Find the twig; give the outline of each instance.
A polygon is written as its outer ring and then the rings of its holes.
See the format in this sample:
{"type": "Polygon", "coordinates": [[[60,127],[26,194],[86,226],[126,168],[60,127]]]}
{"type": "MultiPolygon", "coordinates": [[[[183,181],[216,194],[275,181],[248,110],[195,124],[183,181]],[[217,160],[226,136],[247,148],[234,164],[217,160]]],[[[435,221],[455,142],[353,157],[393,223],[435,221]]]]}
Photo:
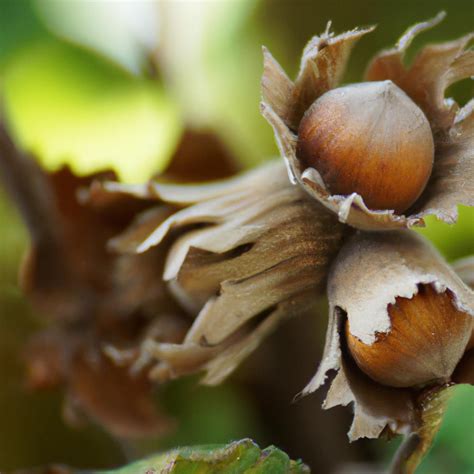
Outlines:
{"type": "Polygon", "coordinates": [[[418,433],[411,433],[404,439],[395,454],[391,466],[389,470],[389,474],[412,474],[416,466],[409,462],[419,448],[422,441],[418,433]]]}

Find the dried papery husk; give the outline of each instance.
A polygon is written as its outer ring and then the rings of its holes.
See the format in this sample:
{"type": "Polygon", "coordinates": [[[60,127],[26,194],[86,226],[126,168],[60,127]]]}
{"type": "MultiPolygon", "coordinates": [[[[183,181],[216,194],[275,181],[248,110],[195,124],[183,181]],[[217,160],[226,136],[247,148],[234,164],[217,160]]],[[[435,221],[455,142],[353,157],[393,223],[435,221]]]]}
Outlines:
{"type": "Polygon", "coordinates": [[[352,48],[361,37],[372,31],[374,27],[363,29],[355,29],[336,36],[329,31],[330,22],[327,29],[322,35],[313,37],[306,46],[303,52],[299,72],[294,82],[290,80],[279,64],[265,47],[263,48],[264,62],[264,70],[262,78],[262,98],[265,105],[271,108],[289,129],[296,130],[304,113],[314,100],[327,91],[337,86],[343,76],[352,48]]]}
{"type": "MultiPolygon", "coordinates": [[[[145,197],[155,196],[161,201],[171,200],[174,205],[179,197],[194,198],[194,204],[177,211],[154,228],[139,217],[127,232],[112,241],[113,248],[146,255],[152,249],[171,241],[163,276],[175,298],[191,316],[197,316],[181,344],[165,344],[147,341],[143,344],[142,357],[135,367],[136,370],[154,361],[159,363],[151,372],[152,376],[160,380],[206,369],[205,383],[218,383],[231,372],[245,356],[249,354],[283,317],[310,311],[323,288],[329,264],[342,244],[347,228],[339,223],[336,218],[313,201],[298,187],[292,186],[288,181],[283,163],[276,161],[224,183],[191,187],[154,184],[141,192],[145,197]],[[141,233],[144,225],[147,232],[141,233]]],[[[137,193],[136,189],[105,184],[100,192],[137,193]]]]}
{"type": "MultiPolygon", "coordinates": [[[[408,433],[418,422],[412,392],[408,389],[396,389],[378,384],[371,379],[359,369],[345,349],[342,349],[339,357],[338,366],[334,368],[337,372],[331,384],[323,405],[324,410],[339,406],[346,406],[352,403],[354,415],[353,421],[348,432],[350,442],[363,438],[378,438],[385,432],[403,434],[408,433]]],[[[316,390],[313,379],[301,394],[305,395],[316,390]]],[[[345,316],[339,313],[338,322],[342,325],[345,316]]],[[[338,339],[335,343],[339,344],[343,342],[338,339]]]]}
{"type": "Polygon", "coordinates": [[[469,287],[474,288],[474,256],[471,256],[460,259],[454,262],[452,265],[453,268],[458,275],[469,287]]]}
{"type": "Polygon", "coordinates": [[[317,46],[325,43],[323,37],[312,40],[303,54],[302,66],[298,82],[300,90],[295,96],[296,81],[293,85],[280,66],[268,51],[264,49],[264,71],[262,79],[262,94],[261,113],[272,126],[280,153],[287,165],[290,181],[301,186],[311,196],[339,217],[340,221],[362,230],[389,230],[424,225],[423,216],[433,215],[449,223],[457,221],[457,204],[474,205],[474,159],[472,159],[474,134],[473,104],[469,103],[460,109],[453,101],[444,101],[444,90],[451,84],[474,74],[474,55],[465,49],[470,39],[469,35],[453,42],[427,47],[420,53],[416,62],[409,70],[409,78],[400,79],[405,72],[401,59],[412,39],[420,32],[437,24],[445,16],[441,14],[435,19],[415,25],[402,38],[395,49],[382,53],[374,60],[367,73],[367,80],[391,80],[410,96],[425,113],[435,134],[435,160],[433,173],[424,192],[414,205],[403,215],[398,215],[392,210],[370,210],[361,196],[355,192],[349,195],[332,195],[321,176],[314,167],[305,168],[297,158],[295,149],[299,138],[296,134],[302,115],[315,99],[328,90],[335,87],[344,70],[348,55],[355,41],[371,29],[351,32],[331,38],[340,47],[331,50],[331,62],[333,68],[323,68],[321,75],[318,67],[327,61],[323,58],[325,49],[317,46]],[[328,74],[333,76],[328,81],[328,74]]]}
{"type": "Polygon", "coordinates": [[[351,51],[360,38],[373,31],[375,27],[356,29],[335,36],[330,30],[331,25],[329,22],[326,31],[320,36],[313,37],[308,43],[303,51],[299,73],[295,80],[291,98],[292,108],[292,124],[297,125],[305,112],[314,101],[325,92],[337,86],[341,81],[350,56],[351,51]]]}
{"type": "Polygon", "coordinates": [[[465,49],[473,37],[472,33],[453,41],[425,46],[418,54],[410,66],[406,67],[404,63],[404,56],[412,41],[418,34],[439,24],[445,18],[445,13],[441,12],[433,19],[414,25],[399,40],[395,48],[380,52],[371,62],[366,73],[366,80],[372,81],[391,80],[406,92],[423,111],[429,120],[435,134],[447,131],[453,124],[458,107],[454,101],[445,101],[445,91],[452,84],[473,75],[474,69],[474,56],[471,51],[465,49]]]}
{"type": "Polygon", "coordinates": [[[461,280],[430,244],[420,236],[409,231],[393,231],[381,233],[358,233],[347,242],[340,252],[331,269],[328,279],[329,323],[324,354],[318,371],[302,394],[308,394],[323,385],[331,369],[338,371],[327,396],[326,407],[354,402],[354,422],[349,435],[352,440],[362,437],[378,437],[387,425],[393,433],[405,433],[416,428],[417,418],[413,410],[414,404],[410,390],[383,386],[372,380],[355,365],[346,347],[343,327],[346,316],[349,321],[351,334],[367,345],[374,344],[379,334],[389,333],[391,324],[388,307],[395,302],[397,297],[410,298],[416,295],[420,285],[429,285],[438,293],[450,292],[455,309],[474,316],[474,294],[461,280]],[[398,399],[398,404],[391,403],[389,399],[398,399]],[[378,396],[379,390],[384,395],[378,396]],[[369,401],[372,396],[376,401],[369,401]],[[394,411],[394,407],[402,408],[394,411]]]}
{"type": "Polygon", "coordinates": [[[428,215],[432,215],[450,224],[456,223],[458,216],[457,206],[460,204],[468,206],[474,206],[474,99],[458,111],[454,124],[442,141],[437,141],[433,172],[430,182],[415,208],[416,215],[422,218],[428,215]]]}

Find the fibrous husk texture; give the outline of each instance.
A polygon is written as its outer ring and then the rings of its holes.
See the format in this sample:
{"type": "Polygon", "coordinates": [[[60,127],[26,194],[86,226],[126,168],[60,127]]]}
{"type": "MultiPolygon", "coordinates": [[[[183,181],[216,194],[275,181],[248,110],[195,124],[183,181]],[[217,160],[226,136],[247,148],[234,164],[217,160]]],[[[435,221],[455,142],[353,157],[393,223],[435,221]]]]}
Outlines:
{"type": "Polygon", "coordinates": [[[156,364],[151,373],[153,378],[163,380],[202,370],[206,371],[204,382],[210,384],[220,383],[248,355],[282,318],[312,310],[318,296],[323,290],[329,264],[342,243],[344,228],[334,217],[310,199],[303,191],[289,183],[283,163],[274,162],[227,182],[200,186],[173,186],[156,182],[140,187],[106,183],[94,193],[131,194],[183,207],[166,218],[159,207],[154,211],[138,217],[128,230],[110,242],[115,251],[144,254],[171,241],[163,276],[167,286],[181,306],[194,320],[184,339],[178,344],[158,343],[150,339],[144,342],[140,358],[135,365],[135,371],[152,362],[156,364]]]}

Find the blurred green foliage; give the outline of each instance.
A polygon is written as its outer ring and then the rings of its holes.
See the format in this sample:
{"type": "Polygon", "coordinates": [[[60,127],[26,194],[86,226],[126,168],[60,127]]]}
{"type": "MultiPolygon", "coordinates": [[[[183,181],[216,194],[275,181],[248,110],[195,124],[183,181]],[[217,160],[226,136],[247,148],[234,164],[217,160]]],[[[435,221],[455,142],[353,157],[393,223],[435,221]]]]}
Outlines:
{"type": "Polygon", "coordinates": [[[24,1],[12,2],[2,2],[0,22],[0,58],[3,107],[20,143],[47,167],[54,170],[67,163],[79,174],[83,175],[106,169],[114,168],[122,180],[141,182],[166,165],[179,139],[182,126],[177,105],[165,92],[159,82],[133,75],[95,52],[64,41],[48,32],[38,18],[31,2],[24,1]]]}
{"type": "MultiPolygon", "coordinates": [[[[261,44],[267,45],[284,67],[292,73],[296,72],[302,47],[313,34],[323,31],[328,19],[332,19],[337,32],[359,25],[378,23],[379,27],[371,36],[363,39],[352,57],[346,81],[359,80],[368,59],[379,49],[393,44],[407,26],[447,7],[448,17],[441,26],[417,39],[410,57],[426,41],[451,39],[467,32],[472,25],[474,6],[473,0],[454,0],[447,5],[443,0],[358,1],[344,0],[336,4],[322,1],[264,1],[202,2],[202,9],[209,10],[186,23],[183,16],[177,15],[172,46],[173,74],[170,82],[134,73],[104,55],[107,51],[93,51],[70,38],[66,41],[47,28],[37,10],[37,4],[27,0],[2,0],[0,4],[0,82],[3,109],[20,143],[51,170],[68,162],[80,175],[113,167],[124,181],[142,181],[164,167],[186,125],[209,127],[218,133],[246,166],[251,166],[277,152],[270,128],[260,116],[258,108],[261,67],[261,44]]],[[[180,423],[176,433],[166,440],[151,440],[131,445],[118,444],[97,428],[76,431],[65,425],[60,416],[61,399],[59,393],[35,394],[25,391],[22,382],[21,350],[25,341],[38,327],[39,323],[22,297],[16,283],[16,273],[27,242],[26,234],[15,211],[1,194],[0,199],[0,377],[0,469],[13,469],[29,465],[62,462],[80,467],[108,467],[125,463],[127,456],[141,455],[180,444],[227,442],[247,435],[265,443],[268,437],[244,392],[231,383],[214,389],[197,387],[194,379],[173,383],[159,394],[164,404],[180,423]]],[[[474,471],[473,394],[469,388],[459,387],[450,405],[448,413],[434,448],[421,467],[421,474],[466,474],[474,471]]],[[[450,260],[474,253],[474,210],[460,207],[460,222],[452,227],[429,218],[425,229],[420,230],[450,260]]],[[[473,84],[467,81],[451,90],[461,102],[472,96],[473,84]]],[[[376,443],[382,460],[393,449],[381,440],[376,443]]]]}
{"type": "Polygon", "coordinates": [[[432,217],[426,218],[426,228],[417,229],[419,233],[430,239],[442,254],[450,261],[466,256],[474,254],[474,208],[468,208],[460,205],[458,209],[459,215],[458,222],[454,225],[449,225],[432,217]]]}
{"type": "Polygon", "coordinates": [[[181,131],[181,123],[177,106],[164,92],[163,88],[155,82],[130,76],[127,72],[88,51],[75,46],[57,41],[42,41],[25,49],[10,60],[3,77],[4,106],[20,143],[37,157],[46,168],[56,171],[67,162],[77,174],[84,175],[107,169],[114,169],[123,181],[142,182],[166,165],[175,147],[181,131]]]}

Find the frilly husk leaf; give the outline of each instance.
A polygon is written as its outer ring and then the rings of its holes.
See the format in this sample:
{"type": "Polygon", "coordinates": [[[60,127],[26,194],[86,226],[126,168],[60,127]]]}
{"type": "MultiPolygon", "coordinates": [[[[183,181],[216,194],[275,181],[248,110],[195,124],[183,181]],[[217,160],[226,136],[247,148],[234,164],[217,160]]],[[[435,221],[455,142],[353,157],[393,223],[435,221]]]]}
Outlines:
{"type": "MultiPolygon", "coordinates": [[[[324,409],[329,409],[339,405],[345,406],[353,402],[354,415],[353,422],[347,434],[351,442],[363,437],[372,438],[378,438],[387,427],[391,433],[404,433],[417,423],[411,392],[405,388],[396,390],[376,383],[362,373],[346,353],[341,351],[339,371],[332,382],[323,406],[324,409]]],[[[306,388],[303,394],[314,390],[306,388]]]]}
{"type": "Polygon", "coordinates": [[[434,169],[428,185],[416,206],[419,210],[417,216],[422,217],[428,215],[434,215],[439,219],[451,224],[456,223],[458,215],[457,206],[461,204],[468,206],[474,206],[474,100],[461,109],[457,114],[455,123],[444,140],[437,142],[434,169]]]}
{"type": "Polygon", "coordinates": [[[322,361],[316,374],[304,390],[303,394],[313,392],[325,382],[328,372],[332,370],[339,371],[328,394],[326,407],[354,402],[354,422],[349,435],[352,440],[362,437],[377,437],[387,425],[393,433],[403,433],[413,428],[416,421],[413,411],[413,403],[407,390],[383,387],[361,373],[345,352],[345,346],[340,335],[345,316],[349,319],[351,333],[364,343],[370,344],[375,341],[377,333],[387,333],[390,329],[390,319],[388,313],[388,305],[395,302],[396,297],[410,298],[417,293],[419,284],[430,284],[438,292],[451,291],[456,308],[474,316],[474,294],[445,262],[432,246],[419,236],[409,231],[393,231],[386,233],[358,233],[341,250],[331,269],[328,281],[328,294],[330,306],[328,331],[322,361]]]}
{"type": "Polygon", "coordinates": [[[303,169],[296,156],[297,130],[302,114],[319,95],[336,86],[355,40],[370,30],[353,31],[333,38],[329,36],[315,37],[308,45],[303,55],[302,66],[291,95],[285,95],[291,88],[291,83],[278,64],[265,49],[264,55],[264,72],[262,80],[262,94],[261,113],[272,126],[280,152],[287,165],[290,181],[301,185],[311,196],[337,215],[340,221],[362,230],[389,230],[424,225],[423,216],[434,215],[450,224],[457,220],[457,204],[474,205],[474,194],[473,123],[472,102],[459,111],[456,103],[444,101],[444,90],[452,83],[474,74],[474,55],[472,51],[463,51],[472,37],[468,35],[456,41],[427,47],[421,52],[410,69],[406,69],[402,62],[404,53],[415,36],[420,32],[437,24],[445,15],[441,14],[432,20],[415,25],[400,40],[396,48],[382,53],[374,59],[367,72],[368,80],[393,80],[418,103],[429,119],[436,136],[436,154],[433,174],[423,195],[407,215],[398,215],[392,210],[371,210],[366,206],[362,197],[355,193],[348,196],[331,195],[319,173],[313,168],[303,169]]]}
{"type": "Polygon", "coordinates": [[[427,117],[435,134],[447,131],[453,123],[457,111],[455,103],[446,101],[444,96],[446,88],[453,83],[474,75],[474,60],[472,51],[463,51],[473,37],[472,33],[457,40],[433,45],[429,45],[423,48],[408,69],[403,63],[404,55],[412,41],[420,32],[435,26],[445,17],[445,13],[441,12],[433,19],[414,25],[401,37],[395,48],[382,52],[373,59],[366,73],[366,79],[372,81],[391,80],[409,95],[412,99],[423,111],[427,117]]]}
{"type": "Polygon", "coordinates": [[[464,282],[467,285],[474,289],[474,255],[460,259],[453,263],[452,266],[458,275],[464,282]]]}
{"type": "Polygon", "coordinates": [[[261,82],[263,103],[272,109],[290,129],[296,131],[303,114],[318,97],[338,85],[342,78],[352,49],[357,41],[364,35],[372,31],[374,27],[363,29],[355,29],[336,36],[329,31],[330,22],[326,31],[320,36],[314,36],[305,47],[302,56],[300,68],[297,78],[292,82],[278,63],[267,49],[263,47],[264,63],[264,69],[261,82]]]}
{"type": "MultiPolygon", "coordinates": [[[[136,370],[156,360],[158,364],[152,371],[152,376],[160,380],[202,370],[208,371],[203,382],[211,384],[217,383],[230,373],[246,355],[250,353],[284,316],[293,315],[310,310],[317,294],[322,290],[329,263],[341,245],[346,228],[305,194],[301,189],[289,184],[283,163],[276,161],[228,182],[220,185],[203,185],[201,189],[186,190],[186,186],[175,186],[172,192],[163,193],[159,183],[149,187],[161,198],[194,193],[195,204],[184,208],[165,219],[154,228],[141,218],[127,232],[113,241],[113,247],[139,253],[160,245],[167,239],[172,241],[163,275],[169,289],[184,308],[192,315],[199,314],[181,344],[164,344],[148,341],[143,345],[141,360],[135,365],[136,370]],[[147,232],[140,232],[143,225],[147,232]]],[[[102,191],[124,192],[124,186],[111,188],[106,185],[102,191]]]]}
{"type": "Polygon", "coordinates": [[[292,100],[294,85],[280,65],[271,54],[267,48],[262,48],[263,53],[264,69],[261,81],[261,90],[263,102],[270,104],[277,115],[281,118],[288,127],[293,127],[292,121],[293,111],[292,100]]]}
{"type": "Polygon", "coordinates": [[[326,92],[336,87],[341,81],[352,49],[358,40],[364,35],[373,31],[374,27],[363,29],[355,29],[336,36],[329,31],[330,25],[329,23],[327,31],[320,36],[313,37],[306,46],[303,51],[299,73],[295,81],[291,100],[293,104],[292,125],[298,125],[305,112],[316,99],[326,92]]]}

